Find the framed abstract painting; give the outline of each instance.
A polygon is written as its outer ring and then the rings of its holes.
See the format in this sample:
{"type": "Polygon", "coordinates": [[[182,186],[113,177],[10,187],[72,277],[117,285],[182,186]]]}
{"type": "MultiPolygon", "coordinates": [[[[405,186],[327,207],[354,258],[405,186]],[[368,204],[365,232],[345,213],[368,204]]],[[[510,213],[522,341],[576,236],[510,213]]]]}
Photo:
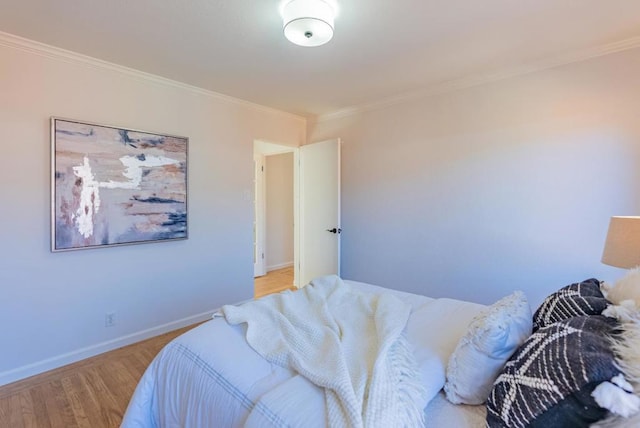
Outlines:
{"type": "Polygon", "coordinates": [[[187,176],[188,138],[108,126],[53,117],[51,121],[52,170],[51,248],[53,252],[184,239],[188,238],[187,194],[187,176]]]}

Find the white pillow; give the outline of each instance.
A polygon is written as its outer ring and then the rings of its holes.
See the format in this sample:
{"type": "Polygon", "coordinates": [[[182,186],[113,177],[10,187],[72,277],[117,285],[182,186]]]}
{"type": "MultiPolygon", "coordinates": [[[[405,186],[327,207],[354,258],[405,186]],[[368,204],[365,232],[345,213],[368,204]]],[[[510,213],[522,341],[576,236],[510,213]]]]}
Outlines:
{"type": "Polygon", "coordinates": [[[532,327],[532,312],[525,296],[521,291],[517,291],[491,305],[472,320],[466,334],[460,339],[454,352],[450,357],[447,368],[447,378],[444,388],[448,400],[455,404],[481,404],[486,401],[490,393],[494,382],[502,370],[506,362],[521,344],[531,335],[532,327]]]}
{"type": "Polygon", "coordinates": [[[412,347],[415,358],[418,365],[420,378],[425,391],[423,407],[427,405],[442,389],[446,379],[446,369],[449,359],[461,337],[465,334],[472,319],[482,311],[486,306],[464,301],[445,298],[438,298],[424,304],[411,313],[406,327],[407,337],[412,347]],[[444,319],[446,321],[446,328],[434,328],[434,326],[442,325],[444,319]]]}

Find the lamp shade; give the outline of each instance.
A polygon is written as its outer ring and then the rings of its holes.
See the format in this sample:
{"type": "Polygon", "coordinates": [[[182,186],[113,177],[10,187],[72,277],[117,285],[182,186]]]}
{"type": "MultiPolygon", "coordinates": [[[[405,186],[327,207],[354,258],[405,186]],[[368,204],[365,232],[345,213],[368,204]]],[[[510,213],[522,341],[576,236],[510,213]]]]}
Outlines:
{"type": "Polygon", "coordinates": [[[634,216],[615,216],[611,217],[602,258],[602,262],[608,265],[623,268],[633,268],[640,265],[640,217],[634,216]]]}
{"type": "Polygon", "coordinates": [[[319,46],[328,42],[333,36],[335,10],[326,0],[291,0],[286,4],[282,10],[283,24],[285,37],[290,41],[295,44],[308,47],[319,46]]]}

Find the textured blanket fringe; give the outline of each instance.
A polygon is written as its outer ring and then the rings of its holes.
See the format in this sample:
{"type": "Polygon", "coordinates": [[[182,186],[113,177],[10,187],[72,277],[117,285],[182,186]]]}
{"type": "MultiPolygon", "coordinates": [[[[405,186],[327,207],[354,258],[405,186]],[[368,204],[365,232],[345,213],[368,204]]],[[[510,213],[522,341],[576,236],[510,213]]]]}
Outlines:
{"type": "Polygon", "coordinates": [[[611,338],[612,344],[612,348],[616,356],[616,363],[618,367],[624,374],[625,379],[630,382],[635,391],[639,391],[640,385],[640,312],[636,309],[634,304],[626,305],[624,301],[622,305],[610,305],[603,313],[603,315],[613,317],[619,321],[621,326],[622,334],[616,336],[611,338]]]}
{"type": "Polygon", "coordinates": [[[612,285],[610,284],[601,284],[601,290],[606,291],[606,299],[616,305],[620,305],[624,300],[631,300],[637,308],[640,308],[640,291],[638,288],[638,284],[640,284],[640,267],[636,267],[628,270],[626,274],[612,285]]]}
{"type": "MultiPolygon", "coordinates": [[[[370,389],[368,395],[370,400],[365,400],[362,416],[363,422],[363,427],[368,428],[407,427],[411,428],[424,427],[424,416],[422,407],[425,400],[426,391],[420,380],[418,367],[413,350],[404,333],[402,333],[389,347],[386,360],[380,362],[381,366],[377,365],[372,374],[374,380],[381,371],[386,372],[390,383],[385,391],[370,389]]],[[[377,382],[373,382],[374,387],[379,386],[377,382]]]]}
{"type": "Polygon", "coordinates": [[[625,300],[616,305],[609,305],[601,314],[616,319],[621,323],[626,322],[633,322],[638,320],[640,316],[639,310],[633,300],[625,300]]]}
{"type": "MultiPolygon", "coordinates": [[[[627,401],[628,409],[625,405],[621,406],[628,411],[625,416],[616,413],[626,413],[619,408],[617,412],[602,404],[600,400],[607,400],[603,397],[599,398],[594,395],[599,405],[608,409],[612,412],[610,416],[604,420],[592,425],[595,428],[636,428],[640,426],[640,399],[638,395],[640,391],[640,312],[633,301],[623,301],[616,305],[611,305],[604,311],[603,315],[615,318],[620,322],[622,333],[611,338],[612,348],[616,356],[616,365],[624,375],[621,381],[615,382],[616,378],[611,380],[615,385],[602,386],[610,391],[617,386],[618,391],[612,392],[622,400],[627,401]],[[632,399],[625,390],[635,392],[632,399]]],[[[602,390],[597,394],[605,394],[602,390]]]]}
{"type": "Polygon", "coordinates": [[[609,382],[603,382],[595,388],[591,395],[592,395],[600,407],[604,408],[617,415],[627,418],[637,413],[640,409],[640,398],[633,394],[633,387],[626,381],[622,375],[617,375],[609,382]]]}
{"type": "Polygon", "coordinates": [[[393,370],[399,374],[399,387],[398,391],[403,409],[399,409],[405,417],[403,426],[408,427],[420,427],[424,426],[424,413],[420,405],[424,400],[426,391],[420,380],[419,371],[412,348],[404,333],[398,339],[394,346],[397,350],[393,353],[392,362],[393,370]]]}

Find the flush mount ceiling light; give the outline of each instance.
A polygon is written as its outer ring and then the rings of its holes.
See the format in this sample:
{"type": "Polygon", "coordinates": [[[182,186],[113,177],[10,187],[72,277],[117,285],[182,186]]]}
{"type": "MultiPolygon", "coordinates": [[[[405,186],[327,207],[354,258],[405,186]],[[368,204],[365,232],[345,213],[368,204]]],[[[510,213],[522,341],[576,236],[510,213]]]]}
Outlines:
{"type": "Polygon", "coordinates": [[[285,4],[282,10],[283,24],[285,37],[293,43],[301,46],[310,47],[319,46],[328,42],[333,36],[333,29],[334,25],[335,11],[331,4],[324,0],[292,0],[285,4]]]}

